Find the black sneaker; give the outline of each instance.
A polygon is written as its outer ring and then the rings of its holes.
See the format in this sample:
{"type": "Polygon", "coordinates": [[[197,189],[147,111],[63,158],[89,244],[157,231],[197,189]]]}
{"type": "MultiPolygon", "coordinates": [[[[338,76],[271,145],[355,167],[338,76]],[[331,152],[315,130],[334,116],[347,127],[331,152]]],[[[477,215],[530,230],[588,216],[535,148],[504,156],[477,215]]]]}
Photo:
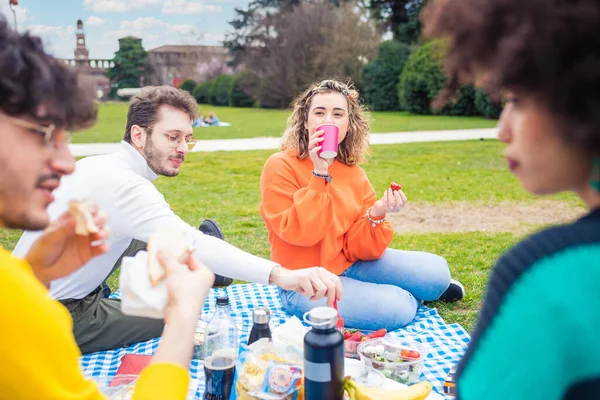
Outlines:
{"type": "Polygon", "coordinates": [[[452,279],[450,284],[446,291],[442,294],[438,300],[441,301],[450,303],[452,302],[456,302],[463,299],[465,294],[464,288],[462,284],[456,280],[452,279]]]}
{"type": "MultiPolygon", "coordinates": [[[[224,235],[222,231],[218,225],[214,220],[210,219],[206,219],[199,225],[199,230],[205,234],[224,240],[224,235]]],[[[215,279],[213,287],[223,287],[231,285],[234,279],[215,274],[215,279]]]]}
{"type": "Polygon", "coordinates": [[[222,231],[218,225],[214,220],[210,219],[206,219],[199,225],[199,230],[205,234],[224,240],[224,235],[222,231]]]}

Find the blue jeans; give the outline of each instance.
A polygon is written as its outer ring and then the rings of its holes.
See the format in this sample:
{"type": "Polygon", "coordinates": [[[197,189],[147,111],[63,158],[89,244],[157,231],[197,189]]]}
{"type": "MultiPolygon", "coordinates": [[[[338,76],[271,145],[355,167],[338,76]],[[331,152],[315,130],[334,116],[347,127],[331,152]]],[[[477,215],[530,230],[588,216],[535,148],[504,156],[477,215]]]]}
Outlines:
{"type": "MultiPolygon", "coordinates": [[[[385,328],[389,331],[405,326],[413,320],[421,300],[429,301],[438,299],[450,284],[450,276],[447,261],[443,258],[432,253],[387,249],[379,260],[359,261],[350,266],[340,277],[343,289],[343,300],[338,302],[338,309],[344,320],[345,326],[362,330],[374,330],[385,328]]],[[[315,307],[325,305],[326,299],[311,301],[307,297],[292,291],[278,290],[285,311],[301,319],[304,313],[315,307]]]]}

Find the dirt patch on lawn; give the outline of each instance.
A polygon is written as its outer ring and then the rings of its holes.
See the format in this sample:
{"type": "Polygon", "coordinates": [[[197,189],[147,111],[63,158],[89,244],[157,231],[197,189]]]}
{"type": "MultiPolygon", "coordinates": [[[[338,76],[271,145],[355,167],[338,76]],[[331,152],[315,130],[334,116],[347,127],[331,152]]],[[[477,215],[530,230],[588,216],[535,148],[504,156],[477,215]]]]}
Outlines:
{"type": "Polygon", "coordinates": [[[510,232],[520,235],[530,232],[543,225],[564,223],[574,220],[586,212],[585,208],[580,206],[574,206],[566,202],[550,200],[542,200],[532,203],[477,204],[462,202],[441,204],[413,203],[409,202],[400,213],[387,215],[389,219],[398,233],[455,232],[510,232]]]}

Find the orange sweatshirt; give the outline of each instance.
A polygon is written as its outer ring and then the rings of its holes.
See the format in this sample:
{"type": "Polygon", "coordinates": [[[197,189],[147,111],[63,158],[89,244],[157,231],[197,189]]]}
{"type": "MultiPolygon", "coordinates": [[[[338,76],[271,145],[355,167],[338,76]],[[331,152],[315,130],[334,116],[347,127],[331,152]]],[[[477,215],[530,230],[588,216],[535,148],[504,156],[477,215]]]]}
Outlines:
{"type": "MultiPolygon", "coordinates": [[[[79,359],[81,354],[73,337],[71,316],[64,306],[50,297],[47,290],[35,277],[28,263],[13,256],[5,250],[0,249],[0,320],[3,324],[0,330],[0,400],[29,400],[33,399],[46,400],[94,400],[107,399],[94,382],[85,378],[80,368],[79,359]]],[[[143,370],[136,385],[133,399],[139,400],[152,399],[170,400],[185,399],[189,381],[189,375],[186,369],[178,365],[166,363],[157,363],[149,366],[143,370]]]]}
{"type": "Polygon", "coordinates": [[[265,222],[271,247],[271,256],[272,260],[289,269],[297,269],[321,266],[338,276],[357,260],[372,260],[380,258],[393,239],[393,227],[388,220],[373,227],[366,217],[366,210],[377,202],[376,194],[363,169],[358,166],[348,166],[336,160],[328,170],[333,180],[326,185],[326,180],[312,175],[313,163],[308,157],[302,160],[295,155],[280,152],[271,156],[267,161],[262,172],[260,184],[261,195],[260,212],[265,222]]]}

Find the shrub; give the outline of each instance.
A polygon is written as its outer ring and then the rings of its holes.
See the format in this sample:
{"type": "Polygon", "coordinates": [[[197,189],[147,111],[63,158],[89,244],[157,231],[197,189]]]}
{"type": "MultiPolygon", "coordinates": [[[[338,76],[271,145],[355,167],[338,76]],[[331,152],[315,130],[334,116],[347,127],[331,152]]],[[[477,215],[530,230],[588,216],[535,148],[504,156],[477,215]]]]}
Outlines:
{"type": "Polygon", "coordinates": [[[459,89],[454,99],[440,110],[433,110],[431,104],[445,84],[445,78],[441,68],[444,54],[444,44],[440,41],[432,41],[413,51],[403,68],[398,86],[398,97],[401,108],[408,111],[419,114],[470,115],[476,115],[476,109],[474,104],[475,90],[471,85],[464,86],[459,89]]]}
{"type": "Polygon", "coordinates": [[[410,54],[410,48],[405,44],[395,41],[388,41],[381,43],[378,51],[377,58],[363,68],[362,72],[363,86],[363,93],[366,104],[373,110],[378,111],[387,111],[400,109],[398,98],[398,94],[397,87],[403,67],[410,54]]]}
{"type": "Polygon", "coordinates": [[[231,75],[223,74],[218,76],[215,80],[210,92],[210,104],[217,106],[229,106],[229,97],[232,83],[234,78],[231,75]]]}
{"type": "Polygon", "coordinates": [[[214,84],[214,80],[209,80],[204,82],[203,82],[196,85],[192,93],[199,105],[200,104],[210,104],[210,95],[212,88],[214,84]]]}
{"type": "Polygon", "coordinates": [[[235,76],[231,86],[230,95],[230,105],[236,107],[252,107],[255,101],[254,101],[260,82],[260,81],[257,75],[250,72],[243,72],[235,76]]]}
{"type": "Polygon", "coordinates": [[[194,80],[190,79],[187,79],[182,82],[179,87],[180,89],[184,90],[193,95],[193,92],[197,84],[194,80]]]}
{"type": "Polygon", "coordinates": [[[475,105],[478,112],[480,114],[487,118],[494,119],[498,119],[502,111],[502,105],[499,103],[492,102],[488,95],[484,91],[480,89],[476,89],[475,94],[475,105]]]}
{"type": "Polygon", "coordinates": [[[444,115],[463,116],[473,116],[478,115],[477,109],[475,105],[475,87],[472,85],[462,85],[458,90],[453,100],[440,110],[434,110],[434,112],[444,115]]]}

